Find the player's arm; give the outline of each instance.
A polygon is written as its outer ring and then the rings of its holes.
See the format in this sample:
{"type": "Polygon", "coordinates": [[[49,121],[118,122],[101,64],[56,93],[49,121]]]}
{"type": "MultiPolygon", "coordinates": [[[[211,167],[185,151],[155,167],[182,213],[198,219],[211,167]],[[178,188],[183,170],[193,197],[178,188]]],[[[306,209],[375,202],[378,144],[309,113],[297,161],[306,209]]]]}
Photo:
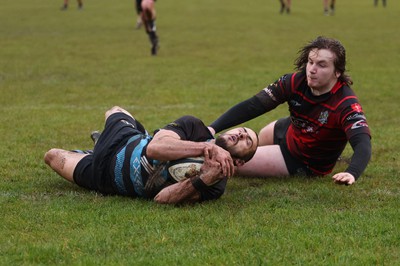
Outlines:
{"type": "Polygon", "coordinates": [[[201,198],[200,192],[195,189],[191,183],[191,179],[186,179],[186,180],[176,183],[163,189],[156,195],[154,199],[157,203],[166,204],[190,203],[199,202],[201,198]]]}
{"type": "Polygon", "coordinates": [[[209,130],[214,134],[223,130],[240,124],[250,120],[259,116],[265,113],[266,109],[257,97],[254,96],[240,103],[239,103],[232,107],[223,114],[218,118],[209,126],[209,130]]]}
{"type": "Polygon", "coordinates": [[[199,202],[205,200],[217,199],[223,194],[225,187],[225,182],[214,184],[219,181],[223,181],[224,177],[221,171],[221,165],[212,158],[212,154],[209,153],[208,149],[205,149],[204,153],[205,159],[199,175],[195,177],[176,183],[163,189],[155,196],[154,200],[158,203],[168,204],[187,203],[199,202]]]}
{"type": "Polygon", "coordinates": [[[228,110],[218,118],[209,126],[209,130],[214,134],[226,129],[248,121],[274,109],[280,104],[284,103],[289,96],[290,90],[291,73],[283,76],[280,79],[269,85],[252,97],[237,104],[228,110]]]}
{"type": "Polygon", "coordinates": [[[154,137],[148,145],[146,152],[150,158],[162,161],[167,161],[190,157],[203,156],[204,149],[210,146],[210,144],[205,142],[197,142],[182,140],[178,134],[170,130],[160,129],[154,136],[154,137]]]}
{"type": "Polygon", "coordinates": [[[218,118],[209,126],[209,130],[214,134],[223,130],[240,124],[246,122],[272,110],[282,103],[286,100],[285,89],[285,80],[289,80],[286,75],[274,83],[271,84],[252,97],[239,103],[232,107],[218,118]]]}
{"type": "Polygon", "coordinates": [[[171,130],[162,129],[154,135],[154,137],[148,145],[146,150],[147,156],[153,159],[164,161],[177,160],[177,159],[200,156],[203,156],[205,147],[209,150],[215,160],[221,164],[223,174],[230,177],[234,174],[234,167],[233,160],[229,152],[212,143],[204,142],[198,142],[182,140],[179,135],[171,130]]]}
{"type": "Polygon", "coordinates": [[[363,134],[358,134],[350,138],[349,141],[353,149],[354,153],[351,160],[349,167],[343,172],[336,174],[332,177],[335,183],[350,185],[354,183],[366,168],[369,161],[371,157],[371,143],[369,134],[361,133],[363,134]]]}

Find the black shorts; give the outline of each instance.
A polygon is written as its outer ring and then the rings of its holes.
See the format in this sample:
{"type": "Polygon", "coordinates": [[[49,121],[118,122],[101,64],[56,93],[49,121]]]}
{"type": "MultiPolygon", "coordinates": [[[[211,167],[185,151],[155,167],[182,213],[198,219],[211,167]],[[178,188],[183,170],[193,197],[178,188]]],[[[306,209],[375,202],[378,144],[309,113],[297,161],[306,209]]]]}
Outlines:
{"type": "Polygon", "coordinates": [[[121,147],[125,145],[129,138],[138,134],[147,134],[143,126],[133,118],[123,113],[115,113],[106,120],[105,127],[98,140],[93,150],[93,154],[85,157],[80,161],[78,163],[74,171],[73,177],[76,184],[87,189],[96,191],[106,195],[119,194],[115,184],[113,170],[111,164],[116,153],[121,147]]]}
{"type": "Polygon", "coordinates": [[[279,145],[284,159],[285,163],[290,175],[303,175],[312,176],[316,175],[308,168],[308,166],[293,156],[291,154],[288,149],[286,139],[286,134],[289,126],[291,122],[290,117],[285,117],[287,118],[282,118],[277,121],[274,127],[274,144],[279,145]]]}

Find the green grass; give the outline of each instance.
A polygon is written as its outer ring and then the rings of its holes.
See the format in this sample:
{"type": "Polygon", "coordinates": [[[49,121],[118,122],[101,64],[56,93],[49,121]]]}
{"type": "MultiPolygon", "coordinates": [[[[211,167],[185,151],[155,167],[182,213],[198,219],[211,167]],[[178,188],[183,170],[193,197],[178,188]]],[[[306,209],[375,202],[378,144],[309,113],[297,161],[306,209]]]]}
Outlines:
{"type": "MultiPolygon", "coordinates": [[[[73,0],[67,12],[58,11],[62,2],[52,1],[3,0],[0,7],[0,134],[2,141],[0,147],[0,265],[203,265],[400,265],[400,199],[399,128],[400,38],[399,1],[389,1],[387,9],[373,7],[372,1],[338,1],[335,17],[322,16],[322,2],[312,0],[294,1],[291,15],[278,15],[278,2],[232,0],[228,1],[192,0],[157,1],[157,26],[160,37],[161,50],[157,57],[151,57],[149,44],[144,30],[134,30],[135,18],[134,1],[85,1],[85,9],[79,12],[73,0]],[[151,202],[120,197],[105,197],[79,188],[61,179],[43,163],[43,155],[50,148],[91,148],[90,132],[103,126],[104,112],[113,105],[120,105],[134,114],[149,130],[153,130],[184,114],[193,114],[210,123],[232,105],[251,96],[283,74],[293,71],[293,62],[301,45],[320,34],[340,39],[347,49],[348,67],[355,82],[354,88],[365,110],[373,136],[373,152],[371,162],[360,180],[353,186],[336,186],[328,177],[311,179],[299,178],[281,178],[257,179],[234,177],[229,181],[226,194],[218,201],[190,206],[160,206],[151,202]]],[[[283,106],[245,124],[258,131],[267,123],[287,114],[287,107],[283,106]]],[[[343,170],[346,166],[339,163],[334,171],[343,170]]],[[[348,146],[344,155],[351,156],[351,150],[348,146]]]]}

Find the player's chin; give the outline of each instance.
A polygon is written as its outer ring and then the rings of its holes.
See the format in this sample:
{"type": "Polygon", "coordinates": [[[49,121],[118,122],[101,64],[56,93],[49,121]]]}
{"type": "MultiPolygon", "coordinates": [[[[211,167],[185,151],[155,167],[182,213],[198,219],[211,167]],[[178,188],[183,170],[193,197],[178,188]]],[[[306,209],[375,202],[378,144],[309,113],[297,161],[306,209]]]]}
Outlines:
{"type": "Polygon", "coordinates": [[[312,80],[308,80],[308,86],[311,88],[317,88],[318,87],[318,83],[312,80]]]}

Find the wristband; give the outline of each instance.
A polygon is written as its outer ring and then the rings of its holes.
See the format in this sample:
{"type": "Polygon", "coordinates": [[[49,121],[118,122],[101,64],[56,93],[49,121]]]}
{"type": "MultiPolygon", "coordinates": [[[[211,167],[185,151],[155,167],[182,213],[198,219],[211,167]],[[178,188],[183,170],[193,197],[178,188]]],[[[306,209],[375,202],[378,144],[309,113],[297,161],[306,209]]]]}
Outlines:
{"type": "Polygon", "coordinates": [[[191,179],[191,182],[193,186],[196,190],[201,192],[207,190],[208,188],[208,187],[199,176],[195,176],[197,177],[191,179]]]}

